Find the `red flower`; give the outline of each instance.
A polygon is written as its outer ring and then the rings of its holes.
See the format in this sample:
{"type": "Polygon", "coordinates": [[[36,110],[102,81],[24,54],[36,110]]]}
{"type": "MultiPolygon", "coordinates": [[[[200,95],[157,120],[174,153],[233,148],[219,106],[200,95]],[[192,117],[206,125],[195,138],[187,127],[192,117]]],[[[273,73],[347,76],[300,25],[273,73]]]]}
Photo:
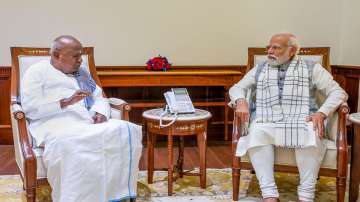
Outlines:
{"type": "Polygon", "coordinates": [[[147,64],[147,67],[145,67],[149,70],[160,70],[165,71],[170,68],[171,68],[171,64],[168,61],[166,57],[163,57],[159,55],[158,57],[154,57],[148,60],[146,64],[147,64]]]}

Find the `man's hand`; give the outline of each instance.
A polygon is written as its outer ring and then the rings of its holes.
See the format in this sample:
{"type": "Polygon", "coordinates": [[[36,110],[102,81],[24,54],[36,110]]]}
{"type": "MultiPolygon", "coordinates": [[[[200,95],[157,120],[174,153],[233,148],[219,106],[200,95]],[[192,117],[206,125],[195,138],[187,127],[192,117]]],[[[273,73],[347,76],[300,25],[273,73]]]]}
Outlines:
{"type": "Polygon", "coordinates": [[[324,136],[324,121],[326,117],[326,115],[321,112],[317,112],[311,115],[306,117],[306,120],[307,122],[312,121],[313,123],[314,130],[317,131],[320,138],[321,140],[324,136]]]}
{"type": "Polygon", "coordinates": [[[239,117],[241,121],[246,122],[248,121],[249,117],[249,107],[247,101],[244,99],[240,99],[238,100],[237,100],[236,104],[236,108],[235,115],[239,117]]]}
{"type": "Polygon", "coordinates": [[[86,97],[91,95],[92,94],[88,91],[83,90],[79,90],[75,92],[71,97],[60,100],[60,107],[63,108],[64,108],[69,105],[72,105],[78,102],[86,97]]]}
{"type": "Polygon", "coordinates": [[[107,121],[106,115],[105,117],[104,115],[97,112],[96,113],[93,117],[94,123],[94,124],[106,122],[104,121],[107,121]]]}

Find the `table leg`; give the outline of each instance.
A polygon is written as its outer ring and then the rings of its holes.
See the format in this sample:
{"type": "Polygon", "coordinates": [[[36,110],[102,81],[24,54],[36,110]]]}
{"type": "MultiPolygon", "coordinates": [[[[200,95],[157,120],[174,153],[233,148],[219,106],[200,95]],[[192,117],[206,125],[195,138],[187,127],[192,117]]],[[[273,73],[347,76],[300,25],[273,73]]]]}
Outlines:
{"type": "Polygon", "coordinates": [[[360,159],[359,161],[360,155],[360,126],[354,124],[354,132],[352,149],[351,162],[350,178],[349,197],[349,202],[353,202],[357,201],[359,194],[360,174],[359,169],[360,171],[360,159]]]}
{"type": "Polygon", "coordinates": [[[153,183],[154,164],[154,136],[156,135],[149,132],[147,132],[147,159],[148,177],[148,183],[151,184],[153,183]]]}
{"type": "Polygon", "coordinates": [[[206,140],[207,136],[206,132],[202,132],[197,134],[197,138],[199,150],[200,156],[200,184],[201,188],[205,189],[206,187],[206,140]]]}
{"type": "Polygon", "coordinates": [[[184,153],[184,138],[185,137],[181,136],[179,138],[179,150],[177,162],[177,168],[179,172],[179,177],[182,178],[183,176],[183,169],[184,153]]]}
{"type": "Polygon", "coordinates": [[[171,134],[168,134],[168,195],[170,196],[172,195],[172,191],[173,175],[173,138],[171,134]]]}

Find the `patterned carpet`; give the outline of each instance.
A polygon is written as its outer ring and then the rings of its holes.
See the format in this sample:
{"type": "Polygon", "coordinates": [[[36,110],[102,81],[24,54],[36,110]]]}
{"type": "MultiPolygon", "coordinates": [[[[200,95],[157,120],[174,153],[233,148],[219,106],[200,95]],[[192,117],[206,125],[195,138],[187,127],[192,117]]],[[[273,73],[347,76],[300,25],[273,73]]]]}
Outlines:
{"type": "MultiPolygon", "coordinates": [[[[150,185],[146,183],[147,177],[146,171],[141,171],[139,175],[138,190],[138,201],[141,202],[151,201],[155,202],[170,201],[190,201],[194,202],[198,201],[207,202],[205,201],[220,202],[231,201],[232,190],[231,177],[231,169],[207,169],[207,188],[204,190],[199,188],[199,177],[189,176],[182,178],[178,178],[174,184],[173,188],[174,194],[171,198],[167,196],[167,171],[156,171],[154,177],[154,183],[150,185]]],[[[16,176],[0,176],[0,201],[13,202],[17,202],[26,201],[22,187],[22,183],[20,177],[16,176]]],[[[296,186],[298,182],[298,176],[293,174],[276,173],[276,179],[281,197],[281,201],[296,201],[296,186]]],[[[256,177],[246,171],[243,171],[241,177],[240,196],[242,201],[260,201],[260,193],[256,177]]],[[[321,177],[318,182],[317,186],[316,201],[325,201],[327,202],[336,201],[335,178],[321,177]]],[[[42,202],[47,202],[51,201],[50,196],[50,187],[42,186],[37,191],[37,201],[42,202]]]]}

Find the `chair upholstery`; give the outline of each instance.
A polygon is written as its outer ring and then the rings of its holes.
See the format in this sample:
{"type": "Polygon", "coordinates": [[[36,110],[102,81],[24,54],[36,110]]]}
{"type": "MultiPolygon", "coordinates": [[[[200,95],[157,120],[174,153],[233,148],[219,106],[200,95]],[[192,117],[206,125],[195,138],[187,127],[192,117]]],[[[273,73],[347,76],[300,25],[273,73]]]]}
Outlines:
{"type": "MultiPolygon", "coordinates": [[[[345,125],[346,119],[346,115],[349,111],[346,103],[345,103],[339,107],[338,112],[329,116],[326,121],[326,144],[327,148],[325,156],[320,169],[320,175],[323,175],[337,177],[338,181],[338,201],[343,201],[344,199],[345,181],[347,172],[346,168],[347,162],[347,152],[346,129],[345,125]]],[[[234,119],[232,143],[233,159],[233,200],[238,200],[238,178],[240,174],[239,171],[242,169],[253,169],[247,154],[241,158],[236,157],[235,154],[237,144],[240,132],[240,120],[234,112],[234,119]]],[[[274,156],[275,158],[275,170],[289,172],[297,172],[294,149],[289,149],[276,147],[274,156]]],[[[322,47],[320,48],[301,48],[298,55],[305,60],[322,64],[323,67],[330,71],[329,60],[329,47],[322,47]]],[[[266,48],[248,48],[248,61],[247,72],[256,65],[266,60],[267,58],[266,48]]],[[[318,93],[316,96],[316,100],[320,107],[326,98],[324,96],[318,93]]]]}
{"type": "MultiPolygon", "coordinates": [[[[29,133],[27,129],[28,123],[26,116],[22,110],[20,100],[20,94],[21,78],[29,67],[34,64],[43,60],[50,60],[49,48],[33,48],[11,47],[12,63],[11,98],[11,119],[16,160],[24,185],[28,201],[35,201],[36,193],[36,187],[40,184],[47,183],[46,176],[47,178],[46,171],[42,158],[43,154],[43,147],[36,147],[34,142],[35,140],[29,133]]],[[[130,107],[125,101],[117,98],[109,98],[108,100],[111,107],[111,118],[114,118],[128,120],[130,107]]],[[[101,86],[100,82],[96,74],[95,66],[92,47],[84,48],[84,53],[82,56],[83,61],[80,67],[88,70],[98,85],[101,86]]]]}

